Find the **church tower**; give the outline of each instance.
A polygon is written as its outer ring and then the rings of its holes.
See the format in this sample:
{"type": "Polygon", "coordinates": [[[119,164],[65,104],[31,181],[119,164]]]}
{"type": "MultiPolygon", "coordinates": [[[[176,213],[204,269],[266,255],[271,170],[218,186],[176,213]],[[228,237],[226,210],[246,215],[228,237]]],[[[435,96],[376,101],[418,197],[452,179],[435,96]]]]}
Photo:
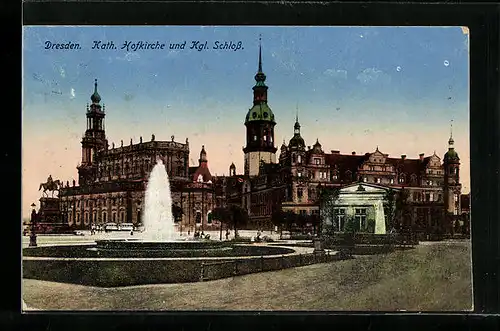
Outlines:
{"type": "Polygon", "coordinates": [[[262,62],[261,45],[259,42],[259,54],[258,71],[254,78],[256,83],[253,89],[253,106],[248,112],[245,119],[246,133],[246,145],[243,149],[244,155],[244,175],[254,176],[259,175],[260,162],[271,163],[276,163],[276,154],[277,149],[274,144],[274,127],[276,124],[274,115],[267,102],[267,94],[268,88],[265,84],[266,76],[262,70],[262,62]]]}
{"type": "Polygon", "coordinates": [[[443,161],[444,171],[444,195],[445,211],[450,215],[459,216],[460,212],[460,203],[461,187],[459,174],[460,164],[460,160],[458,154],[454,148],[454,142],[451,131],[450,135],[448,151],[445,153],[443,161]]]}
{"type": "Polygon", "coordinates": [[[95,156],[98,150],[107,149],[108,143],[105,135],[104,120],[105,116],[104,107],[100,105],[101,98],[97,91],[97,78],[94,85],[94,92],[91,96],[92,103],[89,108],[88,104],[86,113],[87,121],[87,127],[81,142],[82,146],[82,158],[81,163],[78,167],[79,179],[79,185],[87,185],[94,181],[96,177],[97,165],[95,161],[95,156]]]}

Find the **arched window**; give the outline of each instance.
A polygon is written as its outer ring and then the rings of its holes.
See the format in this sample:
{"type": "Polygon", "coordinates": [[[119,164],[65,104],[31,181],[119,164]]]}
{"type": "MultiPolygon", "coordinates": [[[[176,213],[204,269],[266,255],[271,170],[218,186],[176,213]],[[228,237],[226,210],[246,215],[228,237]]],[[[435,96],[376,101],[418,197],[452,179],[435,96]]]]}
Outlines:
{"type": "Polygon", "coordinates": [[[107,213],[105,212],[103,212],[102,216],[104,224],[105,223],[107,222],[107,213]]]}

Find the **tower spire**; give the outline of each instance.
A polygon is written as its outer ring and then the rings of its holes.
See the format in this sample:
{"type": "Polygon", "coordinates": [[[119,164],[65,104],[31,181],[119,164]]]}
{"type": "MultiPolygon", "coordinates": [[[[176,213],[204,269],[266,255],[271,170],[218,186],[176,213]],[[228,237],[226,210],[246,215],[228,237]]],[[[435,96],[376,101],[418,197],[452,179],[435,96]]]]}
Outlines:
{"type": "Polygon", "coordinates": [[[101,98],[99,94],[98,95],[97,86],[97,79],[95,79],[94,88],[94,92],[91,96],[91,100],[93,103],[94,104],[98,104],[101,100],[101,98]]]}
{"type": "Polygon", "coordinates": [[[449,143],[449,147],[452,148],[454,143],[453,134],[453,118],[450,122],[450,137],[448,143],[449,143]]]}
{"type": "Polygon", "coordinates": [[[298,123],[298,115],[299,111],[298,107],[298,103],[297,101],[296,108],[296,123],[298,123]]]}
{"type": "Polygon", "coordinates": [[[258,72],[261,73],[262,71],[262,63],[261,46],[261,34],[259,34],[259,57],[258,72]]]}

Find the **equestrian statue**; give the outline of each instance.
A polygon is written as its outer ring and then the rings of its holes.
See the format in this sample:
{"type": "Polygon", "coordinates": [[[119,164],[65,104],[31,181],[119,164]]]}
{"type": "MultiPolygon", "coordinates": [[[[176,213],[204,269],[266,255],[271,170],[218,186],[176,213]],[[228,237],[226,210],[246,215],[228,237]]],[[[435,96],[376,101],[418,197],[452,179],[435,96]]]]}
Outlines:
{"type": "Polygon", "coordinates": [[[54,191],[59,191],[59,189],[62,185],[63,184],[59,181],[61,180],[53,180],[51,175],[49,175],[49,176],[46,183],[41,183],[39,187],[39,192],[43,187],[43,194],[45,194],[48,198],[48,194],[47,191],[50,191],[53,198],[54,191]]]}

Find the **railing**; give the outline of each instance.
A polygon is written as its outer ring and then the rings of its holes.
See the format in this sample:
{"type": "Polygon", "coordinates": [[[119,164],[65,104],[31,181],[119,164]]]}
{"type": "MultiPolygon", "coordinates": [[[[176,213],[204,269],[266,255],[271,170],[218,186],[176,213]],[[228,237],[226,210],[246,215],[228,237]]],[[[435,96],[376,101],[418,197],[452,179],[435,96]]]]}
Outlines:
{"type": "Polygon", "coordinates": [[[328,251],[323,252],[317,252],[304,254],[300,254],[275,256],[267,256],[261,255],[260,257],[208,262],[202,262],[200,266],[200,276],[199,281],[207,281],[247,274],[269,271],[275,271],[284,269],[334,261],[337,261],[345,257],[341,254],[332,254],[328,251]]]}

